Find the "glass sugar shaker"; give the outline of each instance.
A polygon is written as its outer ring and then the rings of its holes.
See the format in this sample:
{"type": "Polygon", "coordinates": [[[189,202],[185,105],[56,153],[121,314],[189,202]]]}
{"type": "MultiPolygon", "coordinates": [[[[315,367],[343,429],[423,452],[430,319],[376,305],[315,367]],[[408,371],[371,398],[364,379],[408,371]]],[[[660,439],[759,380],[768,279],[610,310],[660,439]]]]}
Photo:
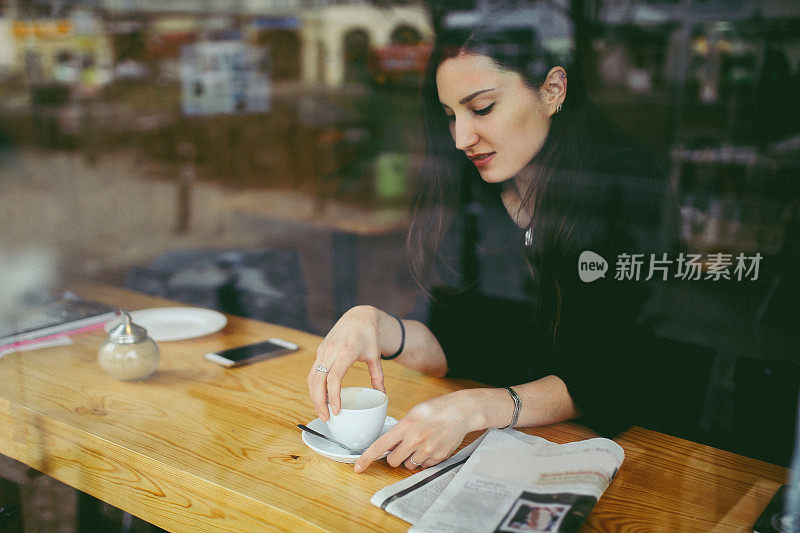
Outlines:
{"type": "Polygon", "coordinates": [[[107,338],[100,346],[98,350],[98,362],[105,372],[117,380],[126,381],[133,381],[146,379],[156,371],[159,363],[160,351],[156,342],[147,335],[147,330],[132,322],[130,315],[122,312],[122,322],[110,331],[107,338]]]}

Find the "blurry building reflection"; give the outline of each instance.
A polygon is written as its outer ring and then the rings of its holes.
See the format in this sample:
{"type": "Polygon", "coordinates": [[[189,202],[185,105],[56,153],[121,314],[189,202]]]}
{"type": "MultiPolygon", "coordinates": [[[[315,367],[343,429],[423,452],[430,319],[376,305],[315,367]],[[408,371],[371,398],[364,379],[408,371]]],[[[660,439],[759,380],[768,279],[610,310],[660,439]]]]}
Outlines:
{"type": "MultiPolygon", "coordinates": [[[[206,1],[102,0],[68,2],[12,0],[0,3],[0,254],[23,257],[32,248],[46,248],[59,259],[60,282],[95,281],[121,285],[146,278],[168,297],[196,287],[185,299],[208,297],[208,306],[251,305],[224,309],[277,322],[292,290],[303,296],[288,324],[322,334],[338,319],[340,301],[373,304],[401,316],[411,311],[417,296],[404,255],[404,232],[423,151],[418,91],[436,28],[459,25],[480,16],[486,0],[447,1],[225,0],[206,1]],[[187,115],[183,50],[196,43],[232,43],[258,53],[267,107],[187,115]],[[269,290],[273,279],[252,261],[284,251],[297,274],[279,298],[269,290]],[[173,287],[166,279],[177,273],[162,261],[202,251],[215,259],[188,266],[173,287]],[[245,277],[217,261],[217,253],[234,250],[246,258],[245,277]],[[342,267],[345,262],[356,285],[342,298],[336,291],[342,267]]],[[[656,319],[660,335],[707,349],[714,353],[700,427],[707,443],[787,465],[796,417],[800,344],[794,331],[798,314],[798,232],[800,201],[800,4],[791,0],[519,1],[517,29],[537,25],[553,50],[576,53],[591,97],[610,121],[653,152],[672,185],[680,218],[672,236],[675,254],[761,256],[758,278],[752,282],[670,279],[658,287],[665,308],[656,319]],[[575,33],[558,22],[571,16],[575,33]]],[[[525,273],[508,264],[508,279],[493,280],[491,290],[502,295],[521,283],[525,273]]],[[[230,78],[243,79],[249,68],[236,65],[230,78]]],[[[219,92],[227,97],[234,89],[226,81],[219,92]]]]}

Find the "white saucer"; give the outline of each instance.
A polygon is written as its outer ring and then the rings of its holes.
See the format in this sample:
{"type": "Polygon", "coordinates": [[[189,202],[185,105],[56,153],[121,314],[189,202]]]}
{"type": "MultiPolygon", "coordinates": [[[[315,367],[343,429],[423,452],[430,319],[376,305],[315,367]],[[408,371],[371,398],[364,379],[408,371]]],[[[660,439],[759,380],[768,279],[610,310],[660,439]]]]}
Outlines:
{"type": "MultiPolygon", "coordinates": [[[[301,437],[304,443],[317,453],[323,456],[336,461],[346,463],[355,463],[360,456],[359,454],[352,454],[340,446],[322,438],[302,430],[301,437]]],[[[326,423],[319,418],[315,418],[312,422],[305,424],[310,428],[326,436],[332,436],[326,423]]],[[[381,435],[385,434],[393,426],[398,422],[395,418],[387,416],[385,420],[381,435]]],[[[386,451],[379,459],[385,457],[390,452],[386,451]]]]}
{"type": "MultiPolygon", "coordinates": [[[[146,329],[150,337],[157,342],[183,340],[204,336],[221,330],[227,323],[227,318],[223,314],[213,310],[187,307],[165,307],[139,310],[130,312],[131,319],[135,323],[146,329]]],[[[121,318],[117,317],[108,322],[105,326],[106,332],[110,330],[121,322],[121,318]]]]}

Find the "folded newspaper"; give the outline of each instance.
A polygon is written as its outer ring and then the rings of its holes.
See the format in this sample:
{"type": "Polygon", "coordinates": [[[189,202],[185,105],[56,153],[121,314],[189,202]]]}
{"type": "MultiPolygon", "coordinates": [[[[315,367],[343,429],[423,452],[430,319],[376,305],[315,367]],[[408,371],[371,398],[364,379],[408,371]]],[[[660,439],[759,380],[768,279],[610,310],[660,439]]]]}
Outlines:
{"type": "Polygon", "coordinates": [[[624,459],[624,451],[619,445],[608,439],[596,438],[565,444],[555,444],[542,438],[511,430],[492,429],[445,461],[379,491],[370,499],[371,503],[412,524],[410,532],[519,532],[523,531],[564,532],[577,531],[597,501],[609,485],[624,459]]]}

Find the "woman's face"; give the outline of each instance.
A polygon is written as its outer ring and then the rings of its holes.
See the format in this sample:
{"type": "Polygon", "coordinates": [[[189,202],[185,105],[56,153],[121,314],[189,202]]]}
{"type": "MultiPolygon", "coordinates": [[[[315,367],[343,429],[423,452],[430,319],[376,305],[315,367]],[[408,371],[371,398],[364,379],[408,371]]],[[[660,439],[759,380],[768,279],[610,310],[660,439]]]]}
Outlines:
{"type": "Polygon", "coordinates": [[[551,106],[546,103],[539,91],[528,87],[518,73],[500,68],[489,57],[481,55],[461,55],[445,60],[438,68],[436,78],[439,98],[450,123],[450,130],[456,146],[475,164],[483,180],[490,183],[500,183],[517,176],[520,172],[540,150],[549,132],[551,106]]]}

